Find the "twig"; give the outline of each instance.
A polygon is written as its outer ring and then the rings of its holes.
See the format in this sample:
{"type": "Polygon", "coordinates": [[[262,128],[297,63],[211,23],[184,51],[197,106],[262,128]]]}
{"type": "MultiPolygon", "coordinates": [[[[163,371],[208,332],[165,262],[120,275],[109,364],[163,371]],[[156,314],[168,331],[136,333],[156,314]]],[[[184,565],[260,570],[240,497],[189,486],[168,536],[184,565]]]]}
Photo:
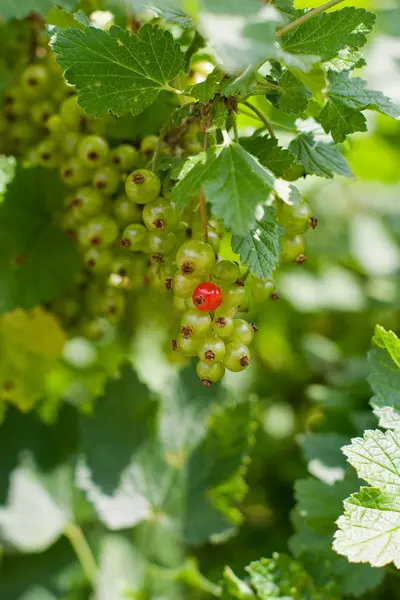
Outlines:
{"type": "Polygon", "coordinates": [[[237,143],[239,143],[239,139],[237,123],[236,115],[234,114],[232,114],[233,120],[233,122],[234,140],[237,143]]]}
{"type": "Polygon", "coordinates": [[[279,38],[283,36],[298,26],[306,22],[314,17],[318,14],[327,10],[343,2],[345,0],[329,0],[329,1],[303,15],[294,21],[288,24],[281,29],[276,32],[276,34],[279,38]]]}
{"type": "Polygon", "coordinates": [[[154,173],[156,171],[156,167],[157,159],[161,149],[162,144],[163,144],[167,129],[167,124],[161,128],[159,135],[159,138],[154,152],[152,158],[151,165],[151,169],[154,173]]]}
{"type": "Polygon", "coordinates": [[[252,110],[266,127],[271,137],[276,137],[273,129],[270,123],[257,107],[254,106],[250,103],[246,101],[243,101],[242,104],[252,110]]]}
{"type": "Polygon", "coordinates": [[[95,581],[97,570],[96,562],[88,543],[80,527],[73,523],[69,522],[65,527],[64,534],[70,542],[76,554],[88,581],[93,585],[95,581]]]}
{"type": "MultiPolygon", "coordinates": [[[[205,202],[205,198],[203,189],[201,189],[199,197],[199,209],[201,217],[202,225],[202,233],[203,241],[207,243],[208,235],[207,220],[207,216],[205,202]]],[[[207,150],[208,136],[207,132],[205,132],[204,135],[203,147],[203,151],[207,150]]]]}

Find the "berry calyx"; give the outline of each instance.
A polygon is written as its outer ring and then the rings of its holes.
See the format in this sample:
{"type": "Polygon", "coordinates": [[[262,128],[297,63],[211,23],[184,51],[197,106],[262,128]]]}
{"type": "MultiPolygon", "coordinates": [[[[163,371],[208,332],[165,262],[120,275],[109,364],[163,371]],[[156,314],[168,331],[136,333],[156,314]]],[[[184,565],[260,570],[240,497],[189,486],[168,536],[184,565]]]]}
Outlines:
{"type": "Polygon", "coordinates": [[[192,298],[194,306],[200,311],[207,312],[212,312],[218,309],[221,304],[223,299],[223,295],[222,291],[220,287],[214,283],[210,282],[203,282],[196,287],[193,293],[192,298]]]}

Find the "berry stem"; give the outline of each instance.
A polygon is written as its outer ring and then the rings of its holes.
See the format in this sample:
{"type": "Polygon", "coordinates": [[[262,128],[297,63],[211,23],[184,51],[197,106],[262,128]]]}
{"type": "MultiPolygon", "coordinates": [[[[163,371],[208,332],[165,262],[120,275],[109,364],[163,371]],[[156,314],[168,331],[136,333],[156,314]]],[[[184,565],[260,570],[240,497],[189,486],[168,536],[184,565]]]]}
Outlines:
{"type": "MultiPolygon", "coordinates": [[[[205,202],[205,198],[203,189],[201,189],[199,197],[199,209],[201,217],[202,227],[202,235],[203,241],[207,243],[208,238],[207,217],[205,202]]],[[[206,131],[204,134],[203,147],[203,151],[206,151],[207,147],[208,139],[208,135],[206,131]]]]}
{"type": "Polygon", "coordinates": [[[97,565],[95,559],[83,532],[80,527],[70,521],[64,528],[64,534],[70,542],[75,552],[87,579],[92,584],[94,584],[97,571],[97,565]]]}
{"type": "Polygon", "coordinates": [[[297,27],[306,22],[318,14],[327,10],[343,2],[345,0],[329,0],[329,1],[303,15],[294,21],[288,24],[284,27],[276,32],[276,34],[279,38],[283,36],[297,27]]]}
{"type": "Polygon", "coordinates": [[[233,120],[234,142],[239,143],[239,139],[237,123],[237,119],[235,114],[232,114],[233,120]]]}
{"type": "Polygon", "coordinates": [[[276,137],[273,129],[271,124],[261,112],[259,109],[247,101],[244,101],[241,103],[255,113],[257,116],[263,123],[267,129],[271,137],[276,137]]]}

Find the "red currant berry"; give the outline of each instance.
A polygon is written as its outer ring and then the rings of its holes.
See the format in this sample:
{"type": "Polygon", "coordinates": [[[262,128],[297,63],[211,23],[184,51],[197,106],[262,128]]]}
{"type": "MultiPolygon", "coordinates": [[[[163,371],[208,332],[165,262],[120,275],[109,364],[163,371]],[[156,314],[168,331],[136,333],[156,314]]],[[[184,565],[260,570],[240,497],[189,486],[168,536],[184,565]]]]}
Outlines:
{"type": "Polygon", "coordinates": [[[192,297],[193,303],[198,310],[205,312],[210,312],[214,311],[221,305],[223,298],[223,293],[220,287],[214,283],[210,282],[203,282],[196,287],[193,293],[192,297]]]}

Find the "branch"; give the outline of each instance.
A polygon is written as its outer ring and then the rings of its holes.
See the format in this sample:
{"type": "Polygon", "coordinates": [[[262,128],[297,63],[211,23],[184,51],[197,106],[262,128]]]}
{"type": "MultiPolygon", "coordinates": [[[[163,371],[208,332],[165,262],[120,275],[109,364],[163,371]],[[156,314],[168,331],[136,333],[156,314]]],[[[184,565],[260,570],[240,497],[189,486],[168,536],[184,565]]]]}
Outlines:
{"type": "Polygon", "coordinates": [[[305,14],[276,32],[276,34],[279,38],[283,36],[298,26],[306,22],[314,17],[318,14],[327,10],[339,4],[345,0],[329,0],[329,1],[305,14]]]}
{"type": "Polygon", "coordinates": [[[268,131],[271,137],[276,137],[273,129],[270,123],[261,112],[258,108],[254,106],[250,103],[246,101],[244,101],[240,103],[247,107],[254,112],[262,123],[264,124],[268,131]]]}
{"type": "MultiPolygon", "coordinates": [[[[208,238],[207,215],[205,203],[205,198],[203,189],[201,189],[199,199],[199,209],[201,217],[202,227],[202,232],[203,242],[207,242],[208,238]]],[[[203,151],[206,151],[207,147],[208,139],[208,135],[206,131],[204,135],[203,147],[203,151]]]]}

